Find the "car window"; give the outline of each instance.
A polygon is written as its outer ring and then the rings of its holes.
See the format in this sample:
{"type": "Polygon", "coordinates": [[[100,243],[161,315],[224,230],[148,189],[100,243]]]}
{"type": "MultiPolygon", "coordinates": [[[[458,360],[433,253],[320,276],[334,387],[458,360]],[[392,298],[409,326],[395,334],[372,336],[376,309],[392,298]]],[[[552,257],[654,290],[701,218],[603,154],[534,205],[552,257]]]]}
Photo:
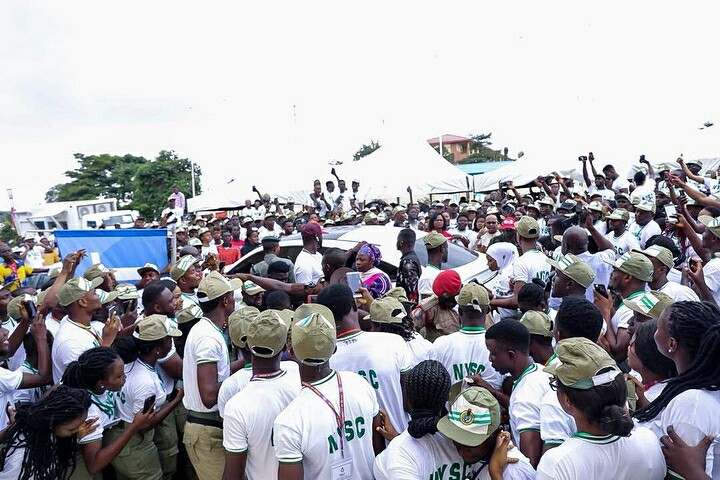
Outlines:
{"type": "MultiPolygon", "coordinates": [[[[448,245],[448,261],[442,264],[442,269],[457,268],[472,262],[477,259],[477,254],[469,250],[454,244],[450,243],[448,245]]],[[[419,258],[422,265],[427,265],[428,258],[426,249],[422,239],[418,239],[415,243],[415,252],[419,258]]]]}

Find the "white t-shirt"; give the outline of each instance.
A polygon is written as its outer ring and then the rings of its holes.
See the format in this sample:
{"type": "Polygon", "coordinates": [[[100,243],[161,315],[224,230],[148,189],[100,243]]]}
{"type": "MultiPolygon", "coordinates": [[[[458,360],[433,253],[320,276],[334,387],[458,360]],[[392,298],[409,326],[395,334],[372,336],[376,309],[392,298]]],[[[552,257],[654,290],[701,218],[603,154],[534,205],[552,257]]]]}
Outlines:
{"type": "Polygon", "coordinates": [[[698,295],[689,287],[670,281],[657,290],[666,294],[672,298],[674,302],[681,301],[699,301],[698,295]]]}
{"type": "MultiPolygon", "coordinates": [[[[25,349],[23,343],[20,344],[14,355],[7,360],[8,368],[13,371],[18,370],[26,359],[26,354],[25,349]]],[[[13,334],[19,323],[14,319],[9,316],[2,322],[2,327],[8,330],[8,338],[13,334]]]]}
{"type": "MultiPolygon", "coordinates": [[[[17,389],[13,397],[13,402],[16,403],[23,402],[30,403],[34,403],[41,398],[43,393],[50,387],[46,386],[44,387],[37,387],[26,389],[17,389]]],[[[39,370],[38,370],[31,366],[29,362],[25,360],[20,368],[17,370],[23,374],[34,375],[39,375],[39,370]]]]}
{"type": "Polygon", "coordinates": [[[540,460],[537,473],[537,480],[575,480],[579,479],[596,480],[638,479],[647,480],[661,480],[665,478],[666,466],[660,446],[648,429],[637,426],[628,438],[611,435],[603,436],[595,436],[583,433],[579,433],[567,440],[561,445],[546,452],[540,460]]]}
{"type": "Polygon", "coordinates": [[[644,250],[647,240],[653,236],[661,234],[662,232],[658,224],[653,220],[652,220],[643,226],[636,223],[634,223],[628,227],[628,231],[633,234],[638,241],[640,245],[644,250]]]}
{"type": "Polygon", "coordinates": [[[551,446],[558,445],[562,443],[573,435],[577,430],[576,424],[573,417],[565,412],[562,408],[557,397],[557,392],[551,390],[542,397],[540,409],[541,424],[540,431],[542,441],[551,446]]]}
{"type": "Polygon", "coordinates": [[[443,364],[450,376],[452,383],[458,382],[471,375],[478,374],[495,389],[500,389],[504,377],[494,369],[490,361],[490,355],[485,343],[485,329],[481,327],[461,327],[460,331],[437,338],[433,345],[429,358],[436,360],[443,364]]]}
{"type": "Polygon", "coordinates": [[[720,258],[714,256],[703,268],[704,279],[708,288],[712,293],[716,304],[720,305],[720,258]]]}
{"type": "Polygon", "coordinates": [[[672,425],[679,436],[689,445],[695,445],[706,435],[711,435],[715,437],[706,455],[706,473],[713,479],[720,478],[720,442],[718,438],[720,434],[720,391],[712,391],[694,389],[683,392],[672,399],[660,415],[646,424],[658,438],[666,435],[667,427],[672,425]]]}
{"type": "MultiPolygon", "coordinates": [[[[248,385],[252,376],[252,364],[247,364],[241,369],[235,372],[222,383],[218,395],[218,411],[223,418],[226,405],[234,396],[248,385]]],[[[298,364],[293,361],[282,361],[279,366],[284,370],[299,378],[299,371],[298,364]]]]}
{"type": "Polygon", "coordinates": [[[517,448],[521,448],[520,441],[520,434],[525,431],[535,431],[540,432],[541,425],[540,410],[541,402],[546,393],[550,390],[550,376],[543,371],[543,366],[534,362],[526,369],[514,383],[510,399],[508,411],[509,412],[511,432],[513,437],[513,442],[517,448]]]}
{"type": "Polygon", "coordinates": [[[593,182],[588,188],[588,196],[591,196],[597,194],[601,196],[603,201],[610,200],[614,200],[615,196],[615,192],[613,190],[605,188],[599,189],[597,187],[593,182]]]}
{"type": "Polygon", "coordinates": [[[301,389],[300,375],[297,371],[288,370],[273,378],[259,378],[251,379],[241,395],[234,396],[226,405],[223,427],[223,445],[227,453],[240,453],[247,452],[245,475],[248,480],[277,478],[278,465],[273,446],[272,430],[275,419],[298,395],[301,389]]]}
{"type": "Polygon", "coordinates": [[[165,402],[166,398],[165,388],[155,367],[147,364],[139,359],[131,363],[125,365],[126,382],[119,393],[115,396],[116,416],[127,423],[132,423],[135,414],[143,409],[145,400],[149,397],[155,395],[155,410],[159,409],[165,402]]]}
{"type": "Polygon", "coordinates": [[[33,269],[45,267],[43,255],[45,251],[44,247],[38,246],[34,246],[33,248],[28,250],[25,259],[25,263],[33,269]]]}
{"type": "Polygon", "coordinates": [[[522,254],[513,264],[513,279],[518,282],[531,283],[534,278],[538,278],[544,282],[548,281],[550,273],[550,266],[546,261],[548,257],[538,249],[534,248],[522,254]]]}
{"type": "MultiPolygon", "coordinates": [[[[303,388],[298,396],[277,417],[274,423],[273,436],[276,457],[280,463],[302,463],[304,478],[319,480],[332,479],[332,466],[343,460],[338,432],[338,423],[334,412],[318,395],[308,388],[303,388]]],[[[343,440],[344,460],[352,459],[352,480],[373,480],[374,451],[372,441],[373,434],[372,423],[379,410],[375,392],[368,382],[354,372],[333,372],[325,378],[311,384],[321,392],[332,405],[335,411],[339,413],[339,393],[337,375],[341,376],[345,407],[344,411],[345,423],[343,440]]]]}
{"type": "Polygon", "coordinates": [[[314,284],[321,280],[324,276],[322,268],[322,255],[318,252],[312,254],[303,249],[298,255],[295,261],[294,268],[295,282],[302,284],[314,284]]]}
{"type": "Polygon", "coordinates": [[[479,241],[479,245],[483,245],[482,246],[487,248],[488,247],[491,240],[496,237],[501,235],[503,233],[499,230],[492,234],[488,232],[487,232],[480,237],[479,241]]]}
{"type": "Polygon", "coordinates": [[[632,191],[631,195],[631,199],[637,198],[644,202],[652,204],[656,204],[655,185],[654,181],[647,181],[642,185],[638,186],[632,191]]]}
{"type": "Polygon", "coordinates": [[[432,288],[434,281],[441,272],[442,271],[438,269],[434,266],[429,264],[423,268],[420,276],[418,280],[418,289],[420,297],[424,297],[433,295],[433,291],[432,288]]]}
{"type": "Polygon", "coordinates": [[[616,257],[620,257],[623,253],[627,253],[635,249],[640,249],[640,244],[636,237],[627,230],[626,229],[620,237],[616,237],[614,232],[610,231],[605,237],[612,243],[616,253],[616,257]]]}
{"type": "Polygon", "coordinates": [[[82,353],[92,348],[100,346],[101,338],[91,328],[75,322],[66,316],[61,322],[60,326],[54,340],[52,348],[52,362],[54,383],[59,383],[66,368],[71,362],[77,360],[82,353]]]}
{"type": "Polygon", "coordinates": [[[97,429],[78,440],[80,444],[85,444],[97,441],[102,441],[104,429],[108,428],[121,420],[117,416],[117,410],[115,404],[115,396],[120,394],[120,392],[115,393],[106,391],[100,395],[89,392],[92,402],[88,410],[87,418],[92,418],[97,417],[99,420],[97,429]]]}
{"type": "Polygon", "coordinates": [[[402,338],[394,334],[378,332],[366,332],[358,331],[337,339],[336,351],[330,359],[330,367],[339,371],[349,371],[354,372],[366,379],[375,391],[380,408],[386,411],[390,421],[397,431],[402,431],[407,428],[408,416],[403,407],[403,398],[401,384],[401,374],[410,370],[412,365],[405,342],[402,338]]]}
{"type": "MultiPolygon", "coordinates": [[[[471,229],[466,227],[463,231],[456,228],[451,229],[448,233],[452,235],[459,235],[465,238],[470,242],[477,236],[475,231],[471,229]]],[[[464,243],[460,240],[450,240],[454,243],[461,246],[464,246],[464,243]]],[[[469,247],[469,242],[468,245],[469,247]]]]}
{"type": "Polygon", "coordinates": [[[19,388],[23,379],[23,373],[19,370],[13,371],[0,367],[0,429],[6,429],[8,422],[6,407],[8,403],[13,404],[13,399],[16,392],[19,388]]]}
{"type": "Polygon", "coordinates": [[[279,237],[282,233],[282,228],[276,223],[275,223],[272,230],[267,229],[264,225],[258,230],[259,241],[260,240],[267,236],[274,236],[279,237]]]}
{"type": "Polygon", "coordinates": [[[408,356],[411,367],[413,367],[425,360],[429,359],[429,354],[433,344],[419,334],[415,333],[413,337],[410,341],[405,342],[408,352],[408,356]]]}
{"type": "Polygon", "coordinates": [[[183,404],[187,410],[204,413],[218,411],[217,404],[210,408],[205,407],[201,399],[198,385],[197,366],[204,363],[215,363],[217,370],[217,381],[222,382],[230,376],[230,358],[229,351],[222,332],[213,322],[204,316],[197,324],[192,327],[187,337],[184,352],[185,356],[183,360],[183,379],[184,391],[183,404]]]}
{"type": "Polygon", "coordinates": [[[175,208],[171,209],[170,208],[166,208],[162,210],[160,217],[163,218],[167,215],[166,224],[169,225],[173,223],[181,222],[182,218],[183,210],[179,208],[175,208]]]}
{"type": "Polygon", "coordinates": [[[208,246],[204,246],[204,244],[201,248],[201,258],[205,259],[208,255],[209,254],[211,254],[218,255],[218,251],[217,247],[214,243],[210,243],[208,246]]]}
{"type": "Polygon", "coordinates": [[[644,393],[646,399],[650,402],[654,401],[662,392],[667,384],[667,380],[658,382],[650,386],[644,393]]]}
{"type": "MultiPolygon", "coordinates": [[[[466,464],[460,456],[452,441],[441,433],[427,434],[418,439],[412,437],[406,430],[393,440],[386,449],[375,459],[374,472],[375,480],[400,480],[455,479],[459,480],[472,477],[479,468],[481,472],[476,476],[476,480],[490,480],[488,468],[481,463],[473,464],[466,464]]],[[[503,472],[503,480],[530,480],[535,479],[535,472],[528,460],[518,449],[514,448],[508,452],[508,457],[518,459],[518,463],[508,463],[503,472]]]]}
{"type": "Polygon", "coordinates": [[[576,256],[590,266],[595,274],[595,278],[590,286],[586,290],[586,299],[592,302],[594,301],[594,284],[601,284],[607,287],[612,273],[612,266],[604,262],[615,262],[615,251],[611,249],[607,249],[593,254],[587,251],[586,251],[576,256]]]}
{"type": "MultiPolygon", "coordinates": [[[[615,313],[611,319],[613,330],[616,335],[619,328],[628,329],[629,325],[629,320],[633,317],[634,312],[623,303],[622,303],[615,313]]],[[[636,292],[630,295],[623,300],[627,300],[635,298],[643,294],[644,290],[639,292],[636,292]]]]}

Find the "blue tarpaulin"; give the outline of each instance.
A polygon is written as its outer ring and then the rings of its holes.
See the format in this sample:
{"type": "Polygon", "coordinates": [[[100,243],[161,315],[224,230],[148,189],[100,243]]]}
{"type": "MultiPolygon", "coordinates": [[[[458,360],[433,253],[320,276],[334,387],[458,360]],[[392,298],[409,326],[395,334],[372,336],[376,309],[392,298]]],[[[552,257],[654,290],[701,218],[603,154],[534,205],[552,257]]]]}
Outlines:
{"type": "Polygon", "coordinates": [[[82,275],[92,264],[100,262],[110,269],[114,269],[116,278],[119,282],[138,280],[139,276],[136,270],[148,262],[154,263],[161,270],[168,264],[167,247],[167,231],[163,229],[122,229],[118,230],[56,230],[54,233],[61,257],[85,247],[87,255],[76,270],[76,275],[82,275]]]}

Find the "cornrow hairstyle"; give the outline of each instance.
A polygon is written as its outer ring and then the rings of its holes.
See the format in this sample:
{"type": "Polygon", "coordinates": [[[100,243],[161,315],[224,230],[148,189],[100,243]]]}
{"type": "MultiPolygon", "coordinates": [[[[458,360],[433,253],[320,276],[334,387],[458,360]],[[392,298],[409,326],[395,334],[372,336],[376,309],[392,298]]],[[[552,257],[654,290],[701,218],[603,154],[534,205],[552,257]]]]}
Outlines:
{"type": "Polygon", "coordinates": [[[18,404],[15,421],[9,428],[7,446],[0,457],[6,466],[8,457],[15,453],[23,452],[22,468],[18,480],[64,480],[70,477],[75,469],[77,439],[75,435],[65,438],[57,437],[54,433],[55,427],[68,423],[87,413],[90,403],[90,397],[85,390],[73,388],[59,384],[34,404],[18,404]]]}
{"type": "Polygon", "coordinates": [[[108,376],[112,365],[119,357],[117,353],[112,349],[108,347],[96,347],[82,353],[77,361],[71,362],[66,369],[62,378],[62,383],[70,387],[89,390],[93,390],[97,384],[108,376]]]}
{"type": "Polygon", "coordinates": [[[702,389],[712,391],[720,390],[720,327],[720,312],[716,306],[707,302],[679,301],[667,308],[670,310],[668,318],[670,335],[678,341],[679,348],[685,349],[694,359],[689,368],[684,372],[669,380],[662,392],[653,402],[636,412],[635,417],[641,422],[652,420],[677,396],[688,390],[695,389],[702,389]]]}
{"type": "Polygon", "coordinates": [[[437,424],[444,412],[445,405],[448,399],[451,383],[449,374],[443,365],[435,360],[425,360],[414,367],[408,374],[406,380],[406,391],[411,408],[410,413],[411,418],[408,424],[408,433],[414,438],[420,438],[427,434],[433,434],[437,432],[437,424]]]}
{"type": "MultiPolygon", "coordinates": [[[[606,433],[621,436],[629,436],[634,426],[633,421],[624,409],[627,398],[627,386],[623,375],[618,371],[616,378],[608,384],[595,386],[587,390],[576,389],[568,387],[557,381],[558,391],[565,393],[570,401],[586,418],[590,422],[606,433]]],[[[609,367],[599,370],[598,374],[610,371],[613,367],[609,367]]]]}
{"type": "Polygon", "coordinates": [[[415,334],[414,323],[411,317],[405,316],[401,324],[378,323],[378,329],[380,332],[396,334],[403,338],[407,342],[411,341],[414,337],[415,334]]]}
{"type": "Polygon", "coordinates": [[[146,355],[159,346],[163,346],[164,339],[149,341],[140,340],[131,336],[130,337],[117,338],[112,347],[118,356],[122,359],[124,364],[129,364],[135,361],[140,356],[146,355]]]}
{"type": "Polygon", "coordinates": [[[635,332],[635,340],[634,347],[636,355],[646,368],[657,375],[661,376],[664,380],[677,376],[677,371],[676,366],[672,360],[661,353],[658,349],[654,337],[657,327],[657,320],[654,319],[649,321],[636,325],[635,332]]]}

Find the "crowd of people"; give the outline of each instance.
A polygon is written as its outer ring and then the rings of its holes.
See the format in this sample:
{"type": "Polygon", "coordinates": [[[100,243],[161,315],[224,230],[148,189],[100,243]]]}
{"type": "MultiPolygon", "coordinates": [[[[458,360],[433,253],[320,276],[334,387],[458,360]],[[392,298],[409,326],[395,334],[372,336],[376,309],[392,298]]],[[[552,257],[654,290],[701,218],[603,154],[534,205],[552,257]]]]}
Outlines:
{"type": "MultiPolygon", "coordinates": [[[[720,478],[720,186],[713,171],[701,177],[702,164],[683,160],[654,167],[642,157],[631,180],[621,178],[610,164],[598,172],[591,154],[580,157],[583,183],[553,174],[520,188],[507,181],[483,197],[414,202],[404,205],[361,198],[357,179],[348,191],[343,180],[315,182],[313,193],[297,205],[261,194],[239,211],[196,217],[184,215],[184,195],[174,190],[156,226],[168,227],[176,261],[140,266],[136,283],[118,283],[114,271],[100,262],[76,274],[86,251],[58,252],[51,239],[27,237],[17,249],[0,243],[0,358],[0,404],[0,479],[333,479],[607,479],[720,478]],[[363,225],[395,229],[400,259],[394,272],[382,270],[382,249],[368,238],[348,250],[322,246],[332,225],[363,225]],[[449,242],[485,258],[491,273],[464,278],[447,266],[449,242]],[[284,238],[293,234],[302,242],[302,250],[292,259],[282,248],[284,238]],[[231,266],[258,248],[259,255],[241,272],[231,266]]],[[[135,228],[153,227],[140,218],[135,228]]]]}

